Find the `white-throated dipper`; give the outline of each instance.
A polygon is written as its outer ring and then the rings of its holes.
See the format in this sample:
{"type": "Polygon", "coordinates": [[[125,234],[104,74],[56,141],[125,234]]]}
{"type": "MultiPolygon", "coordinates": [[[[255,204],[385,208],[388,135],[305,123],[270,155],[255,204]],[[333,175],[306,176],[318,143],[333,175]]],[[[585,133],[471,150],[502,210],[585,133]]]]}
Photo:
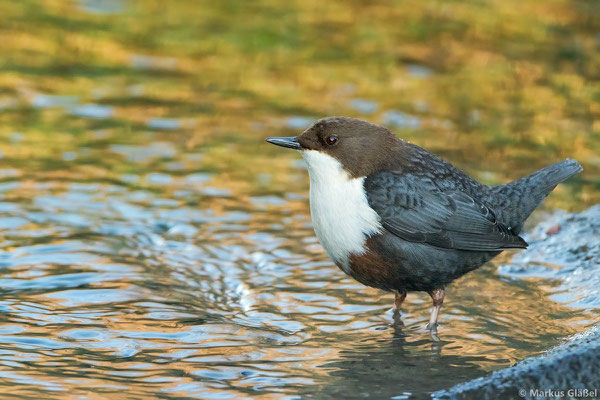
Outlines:
{"type": "Polygon", "coordinates": [[[364,121],[345,117],[328,117],[319,120],[297,137],[270,137],[267,142],[280,146],[299,150],[305,160],[310,178],[310,208],[315,232],[326,253],[340,269],[364,285],[395,292],[395,310],[399,309],[408,291],[425,291],[433,298],[433,307],[427,328],[436,337],[438,315],[444,299],[445,287],[454,280],[479,267],[506,249],[527,248],[527,243],[518,235],[529,215],[559,183],[583,170],[578,162],[570,159],[551,165],[523,178],[504,185],[488,186],[478,182],[436,155],[420,147],[397,138],[387,128],[364,121]]]}

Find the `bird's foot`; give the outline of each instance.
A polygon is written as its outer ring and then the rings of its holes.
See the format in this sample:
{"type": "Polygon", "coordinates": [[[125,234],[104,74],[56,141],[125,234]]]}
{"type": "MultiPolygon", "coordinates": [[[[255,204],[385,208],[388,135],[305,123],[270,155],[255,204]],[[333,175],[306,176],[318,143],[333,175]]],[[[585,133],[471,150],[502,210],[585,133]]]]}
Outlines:
{"type": "Polygon", "coordinates": [[[440,340],[437,329],[438,325],[438,323],[437,322],[431,323],[431,322],[426,325],[426,331],[427,329],[430,333],[430,335],[431,339],[435,342],[439,342],[440,340]]]}
{"type": "Polygon", "coordinates": [[[427,324],[425,329],[430,331],[433,332],[437,332],[438,323],[436,322],[431,323],[431,322],[427,324]]]}
{"type": "Polygon", "coordinates": [[[401,307],[407,296],[407,292],[403,290],[397,290],[394,292],[395,294],[394,311],[400,311],[401,307]]]}
{"type": "Polygon", "coordinates": [[[437,289],[430,292],[429,293],[432,298],[433,302],[433,306],[430,317],[429,322],[425,328],[430,331],[431,338],[435,341],[439,341],[439,337],[437,335],[437,330],[438,324],[437,322],[440,310],[442,306],[444,298],[445,293],[445,289],[437,289]]]}
{"type": "Polygon", "coordinates": [[[404,325],[403,321],[402,320],[402,316],[400,310],[396,309],[394,309],[393,312],[393,321],[392,325],[395,327],[403,327],[404,325]]]}

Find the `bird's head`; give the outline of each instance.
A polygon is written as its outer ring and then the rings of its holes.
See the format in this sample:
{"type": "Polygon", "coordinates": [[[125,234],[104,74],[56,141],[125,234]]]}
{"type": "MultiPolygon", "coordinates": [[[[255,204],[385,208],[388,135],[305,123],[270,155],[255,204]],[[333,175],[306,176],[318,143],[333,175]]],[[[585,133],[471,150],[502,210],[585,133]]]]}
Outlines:
{"type": "Polygon", "coordinates": [[[306,162],[310,173],[318,169],[329,168],[333,165],[337,165],[335,161],[352,177],[361,177],[376,171],[390,154],[400,141],[386,128],[366,121],[344,117],[327,117],[317,121],[300,135],[295,137],[268,137],[267,142],[284,147],[295,149],[300,151],[306,162]]]}

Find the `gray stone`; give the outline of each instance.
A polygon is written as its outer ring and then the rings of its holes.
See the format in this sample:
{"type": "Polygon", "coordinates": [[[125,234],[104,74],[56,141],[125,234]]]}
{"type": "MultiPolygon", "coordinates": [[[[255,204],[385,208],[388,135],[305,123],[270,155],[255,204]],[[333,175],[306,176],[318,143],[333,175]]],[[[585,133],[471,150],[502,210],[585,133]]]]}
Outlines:
{"type": "Polygon", "coordinates": [[[597,398],[600,393],[600,327],[596,326],[586,332],[576,335],[564,344],[558,346],[539,356],[526,359],[508,368],[497,371],[488,376],[457,385],[450,389],[437,392],[431,396],[435,399],[514,399],[523,398],[528,399],[547,398],[597,398]],[[597,393],[577,396],[577,389],[584,391],[597,389],[597,393]]]}
{"type": "MultiPolygon", "coordinates": [[[[515,256],[510,263],[499,268],[499,274],[512,279],[526,279],[532,277],[542,277],[554,280],[559,283],[557,290],[560,294],[557,298],[574,308],[600,309],[600,205],[596,205],[583,212],[570,214],[558,211],[534,228],[525,238],[530,244],[528,250],[515,256]]],[[[528,358],[508,368],[494,372],[490,375],[457,385],[449,389],[436,392],[431,397],[435,399],[497,399],[600,398],[600,324],[585,332],[576,335],[539,356],[528,358]]]]}

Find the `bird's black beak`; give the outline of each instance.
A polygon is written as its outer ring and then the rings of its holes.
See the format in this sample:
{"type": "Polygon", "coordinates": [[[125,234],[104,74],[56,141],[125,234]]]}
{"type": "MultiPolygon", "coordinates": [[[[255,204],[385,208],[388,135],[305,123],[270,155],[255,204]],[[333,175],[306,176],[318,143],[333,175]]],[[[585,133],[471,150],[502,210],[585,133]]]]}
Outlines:
{"type": "Polygon", "coordinates": [[[273,144],[283,147],[299,150],[301,148],[300,144],[296,139],[295,137],[270,137],[266,139],[267,142],[273,144]]]}

